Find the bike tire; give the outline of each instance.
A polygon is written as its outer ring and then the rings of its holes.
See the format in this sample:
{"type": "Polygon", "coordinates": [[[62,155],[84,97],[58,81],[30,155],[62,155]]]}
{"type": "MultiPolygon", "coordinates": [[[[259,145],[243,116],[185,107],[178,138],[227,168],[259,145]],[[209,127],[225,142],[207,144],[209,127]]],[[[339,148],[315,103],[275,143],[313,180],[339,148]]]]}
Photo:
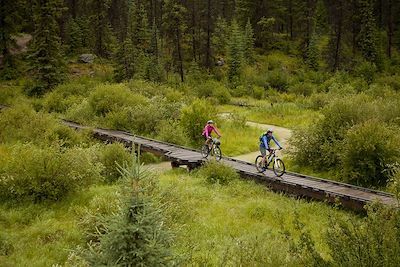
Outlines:
{"type": "Polygon", "coordinates": [[[285,172],[285,167],[284,162],[280,159],[279,158],[275,160],[273,164],[273,170],[275,174],[277,177],[281,177],[285,172]]]}
{"type": "Polygon", "coordinates": [[[203,145],[201,151],[202,156],[203,158],[207,158],[209,154],[210,150],[209,152],[209,148],[208,145],[203,145]]]}
{"type": "Polygon", "coordinates": [[[219,146],[215,146],[214,149],[214,155],[216,160],[219,161],[221,160],[222,156],[222,152],[219,146]]]}
{"type": "Polygon", "coordinates": [[[258,155],[256,158],[255,163],[257,171],[261,173],[265,171],[265,169],[263,169],[263,157],[262,155],[258,155]]]}

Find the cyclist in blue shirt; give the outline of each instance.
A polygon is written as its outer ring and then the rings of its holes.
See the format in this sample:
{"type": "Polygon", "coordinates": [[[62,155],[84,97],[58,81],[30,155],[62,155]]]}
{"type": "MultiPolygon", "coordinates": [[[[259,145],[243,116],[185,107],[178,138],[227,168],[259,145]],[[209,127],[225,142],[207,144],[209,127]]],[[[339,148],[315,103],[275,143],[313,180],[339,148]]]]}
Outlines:
{"type": "Polygon", "coordinates": [[[269,151],[271,154],[270,142],[272,139],[279,148],[280,149],[282,149],[282,147],[273,135],[273,131],[272,129],[268,129],[267,131],[260,136],[260,143],[259,147],[261,154],[263,157],[264,162],[266,162],[266,155],[267,157],[266,151],[269,151]]]}

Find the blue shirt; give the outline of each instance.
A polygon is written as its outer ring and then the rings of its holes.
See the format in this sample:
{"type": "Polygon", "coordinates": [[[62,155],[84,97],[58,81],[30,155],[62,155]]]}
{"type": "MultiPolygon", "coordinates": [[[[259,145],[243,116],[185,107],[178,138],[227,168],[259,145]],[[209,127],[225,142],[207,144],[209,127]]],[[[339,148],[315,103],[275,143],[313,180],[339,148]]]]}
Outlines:
{"type": "Polygon", "coordinates": [[[272,139],[278,147],[281,148],[281,146],[277,140],[276,140],[274,136],[263,135],[262,139],[262,143],[261,141],[260,145],[267,149],[271,148],[270,147],[269,144],[272,139]]]}

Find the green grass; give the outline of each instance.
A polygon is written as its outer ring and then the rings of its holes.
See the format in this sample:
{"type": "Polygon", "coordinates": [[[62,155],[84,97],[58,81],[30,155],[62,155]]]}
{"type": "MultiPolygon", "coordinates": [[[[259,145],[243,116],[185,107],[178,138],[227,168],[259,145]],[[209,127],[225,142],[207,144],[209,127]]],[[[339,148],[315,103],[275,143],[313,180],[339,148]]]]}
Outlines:
{"type": "Polygon", "coordinates": [[[231,123],[225,123],[220,129],[223,135],[221,142],[221,148],[223,155],[230,156],[235,156],[248,153],[253,152],[258,150],[259,141],[259,137],[262,131],[262,129],[247,126],[243,127],[237,127],[231,123]]]}
{"type": "Polygon", "coordinates": [[[160,178],[162,190],[167,194],[168,205],[167,210],[176,238],[174,249],[178,255],[186,255],[183,259],[183,265],[199,266],[204,264],[208,266],[217,266],[224,264],[235,266],[241,265],[274,266],[294,266],[298,265],[289,256],[289,245],[285,238],[284,231],[295,232],[293,224],[294,214],[298,213],[300,220],[306,225],[306,229],[310,231],[318,250],[326,258],[328,254],[327,248],[321,240],[323,233],[328,226],[328,217],[336,212],[346,216],[353,216],[345,212],[333,209],[324,203],[293,199],[284,195],[273,193],[264,187],[251,181],[237,180],[225,186],[208,184],[205,180],[180,170],[174,170],[164,174],[160,178]]]}
{"type": "Polygon", "coordinates": [[[94,227],[94,223],[90,219],[90,214],[109,213],[114,212],[115,196],[116,186],[95,186],[87,190],[70,196],[61,202],[55,203],[44,203],[40,204],[24,203],[12,206],[4,204],[0,205],[0,266],[51,266],[57,264],[62,264],[66,261],[71,250],[76,248],[79,244],[82,246],[86,244],[85,235],[86,230],[94,227]]]}
{"type": "Polygon", "coordinates": [[[220,113],[235,113],[240,114],[246,117],[248,121],[253,121],[259,123],[275,125],[290,128],[292,129],[301,126],[307,126],[313,123],[313,121],[321,116],[321,114],[315,110],[307,109],[296,103],[290,102],[276,103],[271,106],[270,102],[263,100],[258,101],[254,100],[247,102],[254,106],[247,107],[243,107],[232,105],[222,105],[217,108],[220,113]]]}

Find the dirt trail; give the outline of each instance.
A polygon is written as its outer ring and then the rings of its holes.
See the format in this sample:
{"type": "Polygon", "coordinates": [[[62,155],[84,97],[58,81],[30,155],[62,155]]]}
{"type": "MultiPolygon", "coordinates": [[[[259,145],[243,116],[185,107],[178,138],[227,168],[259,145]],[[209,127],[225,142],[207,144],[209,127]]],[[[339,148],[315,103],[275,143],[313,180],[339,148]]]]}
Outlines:
{"type": "MultiPolygon", "coordinates": [[[[263,130],[272,129],[274,130],[276,136],[279,143],[285,148],[289,147],[288,146],[288,141],[291,136],[292,132],[291,130],[286,128],[268,124],[262,124],[248,121],[246,124],[249,126],[259,128],[263,130]]],[[[249,153],[245,154],[234,157],[233,158],[253,163],[255,159],[260,153],[259,151],[249,153]]],[[[278,153],[285,154],[285,149],[278,153]]]]}

